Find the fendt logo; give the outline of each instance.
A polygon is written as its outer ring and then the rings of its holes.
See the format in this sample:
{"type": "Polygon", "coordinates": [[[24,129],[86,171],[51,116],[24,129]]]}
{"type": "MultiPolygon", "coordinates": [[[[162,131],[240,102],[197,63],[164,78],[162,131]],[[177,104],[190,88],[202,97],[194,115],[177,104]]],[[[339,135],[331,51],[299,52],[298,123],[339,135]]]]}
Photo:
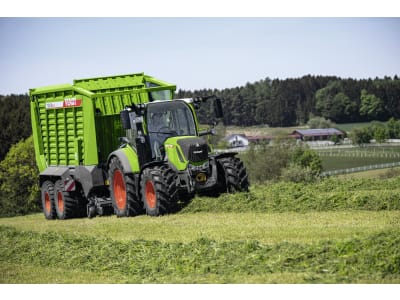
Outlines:
{"type": "Polygon", "coordinates": [[[80,107],[82,103],[82,101],[81,99],[71,98],[67,98],[63,100],[65,101],[51,102],[46,103],[46,109],[55,109],[73,107],[80,107]]]}

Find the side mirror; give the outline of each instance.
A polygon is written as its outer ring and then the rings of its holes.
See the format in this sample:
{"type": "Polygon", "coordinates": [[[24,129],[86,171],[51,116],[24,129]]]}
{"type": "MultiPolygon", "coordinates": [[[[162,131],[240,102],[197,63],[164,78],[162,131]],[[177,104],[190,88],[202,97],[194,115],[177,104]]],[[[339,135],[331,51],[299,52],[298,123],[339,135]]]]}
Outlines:
{"type": "Polygon", "coordinates": [[[131,129],[131,124],[129,116],[129,111],[125,109],[120,112],[120,114],[121,122],[124,129],[131,129]]]}
{"type": "Polygon", "coordinates": [[[221,100],[220,98],[216,98],[214,101],[214,109],[216,118],[222,118],[223,116],[223,111],[222,107],[221,100]]]}

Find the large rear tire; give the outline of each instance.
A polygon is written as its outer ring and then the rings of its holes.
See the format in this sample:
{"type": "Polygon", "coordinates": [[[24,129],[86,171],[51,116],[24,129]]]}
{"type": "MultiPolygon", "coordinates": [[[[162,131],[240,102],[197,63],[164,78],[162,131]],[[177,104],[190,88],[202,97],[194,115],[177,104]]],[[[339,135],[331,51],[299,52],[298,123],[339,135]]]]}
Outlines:
{"type": "Polygon", "coordinates": [[[240,192],[249,192],[249,186],[248,175],[243,163],[239,158],[235,157],[225,157],[217,160],[220,168],[222,172],[221,171],[219,175],[220,181],[220,186],[222,186],[222,189],[229,193],[240,192]]]}
{"type": "Polygon", "coordinates": [[[62,180],[57,180],[54,187],[55,191],[54,196],[55,208],[58,219],[63,220],[73,218],[77,218],[85,216],[86,212],[86,206],[84,202],[82,197],[78,191],[70,192],[64,191],[64,185],[62,180]]]}
{"type": "Polygon", "coordinates": [[[109,167],[110,188],[110,192],[113,205],[115,213],[118,217],[135,216],[141,214],[143,211],[143,207],[141,203],[137,194],[136,189],[135,181],[133,175],[124,173],[123,165],[117,157],[113,157],[110,162],[109,167]]]}
{"type": "Polygon", "coordinates": [[[167,165],[161,165],[150,168],[146,168],[143,172],[141,178],[141,195],[145,210],[147,215],[154,216],[158,216],[174,212],[177,210],[177,204],[176,173],[167,165]]]}
{"type": "Polygon", "coordinates": [[[46,181],[42,184],[41,189],[41,199],[42,203],[43,211],[45,218],[49,220],[54,219],[56,218],[56,214],[54,198],[54,184],[50,181],[46,181]]]}

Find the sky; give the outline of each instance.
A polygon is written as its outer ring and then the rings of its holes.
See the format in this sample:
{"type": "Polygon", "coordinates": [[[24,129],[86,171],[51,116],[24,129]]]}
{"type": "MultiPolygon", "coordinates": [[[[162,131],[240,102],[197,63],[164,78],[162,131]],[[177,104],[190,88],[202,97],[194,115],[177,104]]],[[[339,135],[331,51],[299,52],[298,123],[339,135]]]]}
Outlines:
{"type": "Polygon", "coordinates": [[[207,88],[231,88],[267,78],[294,78],[309,74],[314,75],[334,75],[344,78],[370,78],[400,75],[400,18],[273,18],[267,17],[213,18],[209,17],[195,18],[174,17],[86,18],[28,18],[0,17],[0,94],[27,93],[30,88],[71,82],[75,79],[141,72],[177,85],[177,89],[192,90],[207,88]]]}

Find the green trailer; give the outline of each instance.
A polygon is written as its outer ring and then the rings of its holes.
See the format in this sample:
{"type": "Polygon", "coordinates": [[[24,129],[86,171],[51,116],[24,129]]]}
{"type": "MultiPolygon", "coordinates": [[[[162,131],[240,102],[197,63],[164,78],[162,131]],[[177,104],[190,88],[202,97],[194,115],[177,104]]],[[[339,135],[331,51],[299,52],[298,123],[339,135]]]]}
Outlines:
{"type": "Polygon", "coordinates": [[[31,116],[36,159],[40,173],[39,180],[43,209],[46,219],[65,219],[75,217],[100,215],[114,213],[118,216],[133,216],[143,213],[156,216],[177,211],[198,193],[217,197],[222,192],[247,191],[249,184],[243,163],[236,157],[236,153],[213,154],[204,136],[213,133],[211,129],[200,133],[195,110],[205,101],[213,101],[217,118],[222,116],[221,100],[215,96],[184,99],[173,99],[176,86],[141,73],[133,74],[73,80],[73,84],[57,85],[30,89],[31,116]]]}

